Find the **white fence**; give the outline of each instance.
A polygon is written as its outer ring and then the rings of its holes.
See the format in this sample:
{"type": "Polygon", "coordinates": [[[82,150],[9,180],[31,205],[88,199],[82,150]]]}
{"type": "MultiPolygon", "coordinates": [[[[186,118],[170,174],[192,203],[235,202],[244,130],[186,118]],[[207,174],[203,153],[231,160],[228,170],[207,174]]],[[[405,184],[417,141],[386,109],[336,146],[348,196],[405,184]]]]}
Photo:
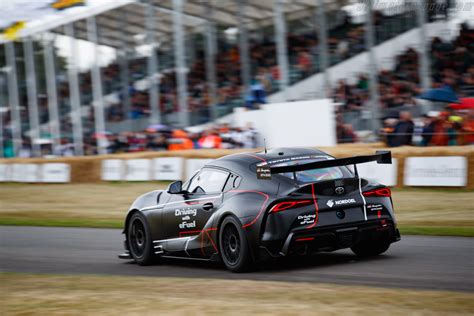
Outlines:
{"type": "Polygon", "coordinates": [[[68,183],[71,179],[71,169],[69,164],[63,163],[51,163],[39,164],[28,163],[24,164],[0,164],[0,182],[14,182],[37,183],[68,183]]]}
{"type": "MultiPolygon", "coordinates": [[[[101,176],[102,181],[150,181],[165,180],[169,181],[189,179],[197,171],[212,159],[186,159],[178,157],[168,157],[166,158],[142,159],[108,159],[102,161],[101,176]]],[[[460,156],[440,156],[436,157],[406,157],[403,172],[403,186],[424,186],[433,187],[437,186],[454,187],[463,187],[467,185],[468,179],[468,161],[466,157],[460,156]]],[[[0,182],[51,183],[67,183],[71,181],[71,168],[69,164],[63,163],[50,163],[40,164],[26,163],[24,164],[0,164],[0,182]]],[[[399,161],[394,157],[392,165],[382,165],[374,163],[358,164],[358,170],[361,177],[379,182],[389,186],[396,186],[398,182],[398,169],[399,161]]]]}

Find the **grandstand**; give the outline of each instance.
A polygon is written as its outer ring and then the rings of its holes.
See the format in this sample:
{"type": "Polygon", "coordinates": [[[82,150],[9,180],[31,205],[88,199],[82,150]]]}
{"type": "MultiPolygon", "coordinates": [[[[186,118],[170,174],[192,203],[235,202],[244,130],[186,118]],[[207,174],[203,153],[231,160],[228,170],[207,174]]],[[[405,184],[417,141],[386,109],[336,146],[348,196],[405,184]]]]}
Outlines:
{"type": "MultiPolygon", "coordinates": [[[[32,23],[19,31],[16,39],[0,39],[2,46],[0,57],[1,147],[3,156],[20,156],[23,149],[30,149],[25,155],[102,154],[112,151],[166,149],[166,139],[176,139],[170,129],[205,124],[232,113],[238,106],[253,109],[268,101],[286,101],[329,97],[338,103],[339,129],[347,131],[340,141],[355,140],[354,130],[371,130],[376,136],[383,119],[397,116],[400,111],[409,111],[416,117],[428,111],[418,104],[417,97],[424,90],[448,85],[461,97],[473,96],[474,86],[473,55],[473,33],[468,24],[464,24],[448,39],[435,37],[427,26],[438,24],[437,30],[448,30],[452,23],[461,24],[462,20],[451,21],[457,12],[438,9],[434,11],[405,1],[387,7],[379,3],[336,0],[259,0],[205,1],[201,0],[91,1],[82,7],[69,9],[32,23]],[[70,56],[59,56],[55,46],[59,38],[68,39],[72,48],[70,56]],[[99,65],[100,47],[111,47],[116,58],[106,65],[99,65]],[[390,56],[382,53],[390,62],[376,59],[376,53],[393,41],[398,47],[390,56]],[[143,133],[132,134],[157,125],[166,126],[167,132],[159,135],[143,133]],[[78,59],[91,55],[90,69],[80,71],[77,65],[78,59]],[[85,51],[84,40],[94,44],[85,51]]],[[[231,130],[227,126],[207,131],[207,135],[187,134],[198,147],[202,137],[221,135],[228,147],[258,143],[249,141],[255,131],[241,126],[231,130]]]]}

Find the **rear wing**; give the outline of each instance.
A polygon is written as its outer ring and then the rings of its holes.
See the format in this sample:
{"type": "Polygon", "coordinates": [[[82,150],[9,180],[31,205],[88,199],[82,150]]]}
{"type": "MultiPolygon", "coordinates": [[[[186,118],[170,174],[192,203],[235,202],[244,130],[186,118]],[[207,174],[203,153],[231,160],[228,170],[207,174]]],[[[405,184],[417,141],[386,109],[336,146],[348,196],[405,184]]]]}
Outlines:
{"type": "Polygon", "coordinates": [[[368,155],[358,156],[336,159],[327,160],[319,161],[303,164],[275,167],[271,167],[270,170],[271,174],[285,173],[290,172],[294,172],[306,170],[325,168],[338,166],[353,165],[375,161],[379,164],[391,164],[392,162],[391,151],[376,151],[376,155],[368,155]]]}

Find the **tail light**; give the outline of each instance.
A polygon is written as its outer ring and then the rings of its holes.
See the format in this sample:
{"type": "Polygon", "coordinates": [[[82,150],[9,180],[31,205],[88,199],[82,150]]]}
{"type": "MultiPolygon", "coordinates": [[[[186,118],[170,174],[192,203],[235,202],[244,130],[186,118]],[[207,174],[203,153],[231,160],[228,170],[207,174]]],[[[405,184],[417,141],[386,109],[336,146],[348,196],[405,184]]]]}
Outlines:
{"type": "Polygon", "coordinates": [[[372,191],[363,192],[363,195],[367,197],[390,197],[391,195],[391,190],[388,188],[379,188],[381,189],[370,190],[372,191]]]}
{"type": "Polygon", "coordinates": [[[288,201],[280,202],[275,205],[270,209],[270,213],[274,212],[273,213],[290,209],[295,208],[301,207],[313,204],[313,200],[291,200],[293,201],[288,201]]]}

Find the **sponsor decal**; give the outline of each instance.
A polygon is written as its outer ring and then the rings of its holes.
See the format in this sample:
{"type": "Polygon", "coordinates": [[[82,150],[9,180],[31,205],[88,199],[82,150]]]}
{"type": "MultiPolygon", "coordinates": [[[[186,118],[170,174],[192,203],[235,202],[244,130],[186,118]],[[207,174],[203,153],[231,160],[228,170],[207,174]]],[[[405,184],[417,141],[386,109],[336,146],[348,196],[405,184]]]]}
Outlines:
{"type": "Polygon", "coordinates": [[[405,162],[404,179],[404,184],[408,186],[464,186],[467,184],[468,162],[466,157],[457,156],[441,157],[408,157],[405,162]]]}
{"type": "Polygon", "coordinates": [[[196,227],[196,221],[191,218],[197,216],[197,211],[196,207],[191,209],[176,209],[175,212],[175,216],[177,217],[181,217],[181,223],[178,224],[179,229],[183,229],[194,228],[196,227]]]}
{"type": "Polygon", "coordinates": [[[51,2],[51,7],[57,10],[62,10],[70,8],[77,6],[83,6],[85,5],[85,1],[83,0],[57,0],[52,3],[51,2]]]}
{"type": "Polygon", "coordinates": [[[315,219],[316,219],[316,215],[314,214],[308,214],[304,215],[299,215],[297,219],[301,222],[298,223],[301,225],[305,225],[314,223],[315,219]]]}
{"type": "Polygon", "coordinates": [[[349,198],[351,199],[338,200],[334,201],[332,200],[328,200],[326,204],[331,208],[335,205],[337,206],[339,205],[343,205],[347,204],[356,203],[356,200],[353,198],[349,198]]]}
{"type": "Polygon", "coordinates": [[[335,159],[326,155],[304,155],[302,156],[287,157],[275,159],[263,162],[257,164],[258,168],[259,166],[272,165],[287,162],[297,161],[299,160],[320,159],[326,159],[328,160],[335,159]]]}
{"type": "Polygon", "coordinates": [[[257,171],[256,169],[257,175],[257,179],[268,180],[272,179],[271,178],[271,171],[270,167],[257,167],[257,171]]]}
{"type": "Polygon", "coordinates": [[[383,208],[382,204],[370,204],[366,206],[369,211],[382,211],[383,209],[383,208]]]}
{"type": "Polygon", "coordinates": [[[335,193],[339,195],[343,194],[345,190],[344,187],[340,186],[335,188],[335,193]]]}
{"type": "Polygon", "coordinates": [[[0,33],[8,40],[13,40],[17,39],[19,31],[24,28],[25,28],[26,24],[26,22],[24,21],[17,21],[4,28],[5,29],[0,29],[0,33]]]}

